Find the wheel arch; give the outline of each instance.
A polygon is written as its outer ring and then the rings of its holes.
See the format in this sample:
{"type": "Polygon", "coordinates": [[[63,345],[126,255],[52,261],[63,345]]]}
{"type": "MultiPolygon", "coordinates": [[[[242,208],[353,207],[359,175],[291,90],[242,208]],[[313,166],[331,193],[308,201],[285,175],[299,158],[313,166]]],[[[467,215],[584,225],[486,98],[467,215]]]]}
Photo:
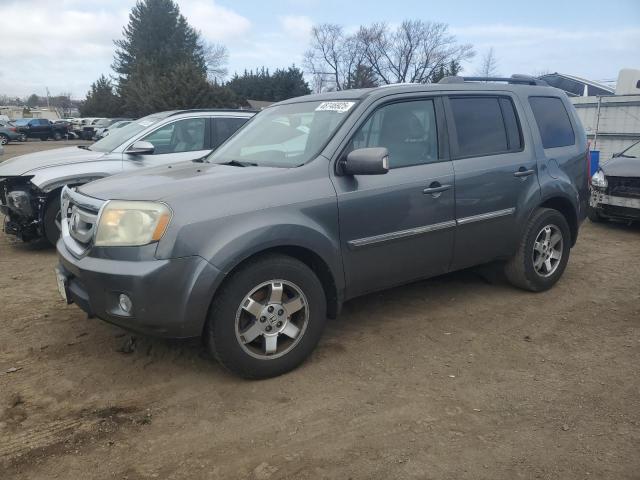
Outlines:
{"type": "Polygon", "coordinates": [[[212,298],[212,303],[217,293],[228,279],[237,271],[245,265],[257,259],[257,258],[271,254],[279,254],[288,256],[299,260],[311,269],[321,282],[325,295],[327,303],[327,314],[329,318],[336,318],[340,311],[342,303],[342,296],[334,273],[331,268],[321,255],[308,247],[292,244],[283,244],[267,247],[253,252],[237,260],[229,269],[223,281],[218,287],[212,298]]]}
{"type": "Polygon", "coordinates": [[[565,218],[569,226],[571,237],[571,246],[573,247],[577,240],[579,226],[578,219],[578,215],[574,203],[565,196],[555,195],[544,200],[539,206],[541,208],[548,208],[553,209],[561,213],[565,218]]]}

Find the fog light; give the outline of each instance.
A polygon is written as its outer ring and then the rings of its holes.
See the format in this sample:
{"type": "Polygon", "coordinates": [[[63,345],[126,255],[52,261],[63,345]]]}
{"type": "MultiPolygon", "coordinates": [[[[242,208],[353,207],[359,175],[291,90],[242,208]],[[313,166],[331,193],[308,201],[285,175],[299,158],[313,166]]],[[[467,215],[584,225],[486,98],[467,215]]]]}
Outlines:
{"type": "Polygon", "coordinates": [[[120,294],[119,297],[119,305],[122,310],[127,313],[130,313],[132,309],[132,301],[128,295],[124,294],[120,294]]]}

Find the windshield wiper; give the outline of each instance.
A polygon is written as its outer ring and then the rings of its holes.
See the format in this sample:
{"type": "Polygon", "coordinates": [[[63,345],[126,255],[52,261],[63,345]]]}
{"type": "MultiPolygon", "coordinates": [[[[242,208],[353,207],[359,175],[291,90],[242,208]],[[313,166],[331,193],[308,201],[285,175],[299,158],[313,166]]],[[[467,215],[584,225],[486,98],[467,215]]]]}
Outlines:
{"type": "Polygon", "coordinates": [[[622,153],[617,155],[616,156],[616,157],[633,158],[638,158],[634,155],[627,155],[622,153]]]}
{"type": "Polygon", "coordinates": [[[78,145],[77,147],[81,149],[87,150],[91,151],[90,147],[86,145],[78,145]]]}
{"type": "Polygon", "coordinates": [[[255,163],[250,162],[235,160],[230,160],[230,161],[218,163],[221,165],[226,165],[242,167],[255,166],[259,166],[255,163]]]}

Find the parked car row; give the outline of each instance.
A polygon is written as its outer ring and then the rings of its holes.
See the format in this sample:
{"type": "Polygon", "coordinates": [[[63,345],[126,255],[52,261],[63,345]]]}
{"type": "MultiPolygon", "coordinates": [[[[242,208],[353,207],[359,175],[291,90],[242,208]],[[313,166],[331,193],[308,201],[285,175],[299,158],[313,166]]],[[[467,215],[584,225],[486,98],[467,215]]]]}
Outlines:
{"type": "Polygon", "coordinates": [[[400,85],[326,93],[287,100],[266,108],[247,122],[252,113],[233,111],[184,111],[153,114],[117,129],[92,145],[27,156],[0,164],[0,207],[6,216],[5,230],[26,240],[43,236],[56,243],[59,259],[56,276],[61,297],[93,316],[133,331],[168,337],[203,337],[211,353],[229,370],[250,379],[280,375],[298,366],[311,353],[320,338],[327,317],[337,317],[344,301],[364,294],[487,262],[500,262],[510,283],[535,293],[552,287],[564,272],[589,203],[590,181],[586,135],[566,94],[531,77],[515,76],[501,79],[449,77],[434,85],[400,85]]]}

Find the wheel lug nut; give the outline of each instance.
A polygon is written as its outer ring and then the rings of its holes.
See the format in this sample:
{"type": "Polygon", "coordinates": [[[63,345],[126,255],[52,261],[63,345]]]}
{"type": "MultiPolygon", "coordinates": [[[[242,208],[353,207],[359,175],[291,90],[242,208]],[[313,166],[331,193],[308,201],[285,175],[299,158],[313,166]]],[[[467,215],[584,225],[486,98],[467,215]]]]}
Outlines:
{"type": "Polygon", "coordinates": [[[261,316],[260,318],[260,322],[264,323],[266,321],[266,317],[265,316],[261,316]]]}
{"type": "Polygon", "coordinates": [[[284,322],[280,321],[278,323],[277,321],[277,326],[278,328],[282,327],[283,323],[284,322]]]}
{"type": "Polygon", "coordinates": [[[274,307],[273,306],[269,306],[267,310],[268,310],[269,313],[272,313],[274,311],[274,307]]]}
{"type": "Polygon", "coordinates": [[[272,329],[273,328],[269,325],[264,329],[268,332],[270,332],[272,329]]]}
{"type": "Polygon", "coordinates": [[[284,314],[284,310],[283,309],[279,309],[278,311],[278,315],[280,316],[284,314]]]}

